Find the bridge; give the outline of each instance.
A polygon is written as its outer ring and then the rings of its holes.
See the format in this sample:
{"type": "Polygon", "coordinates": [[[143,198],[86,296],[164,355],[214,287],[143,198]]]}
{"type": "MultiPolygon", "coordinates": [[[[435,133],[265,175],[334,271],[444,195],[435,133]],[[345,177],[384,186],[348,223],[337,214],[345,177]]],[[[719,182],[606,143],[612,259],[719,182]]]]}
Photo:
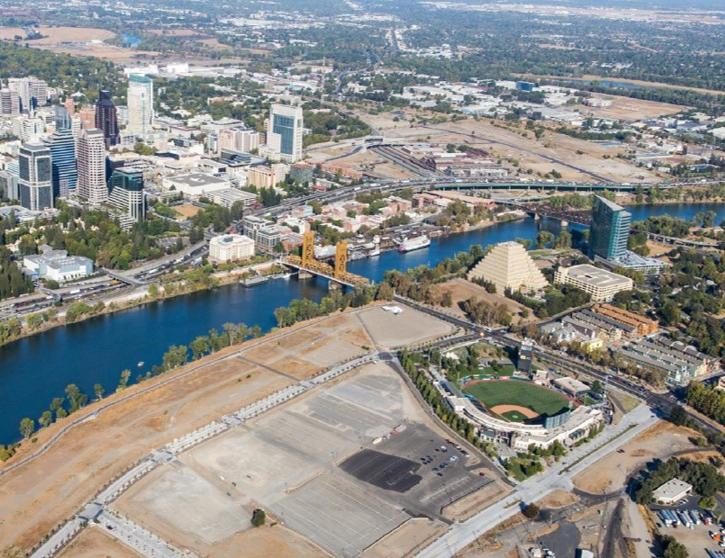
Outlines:
{"type": "Polygon", "coordinates": [[[648,239],[665,244],[703,249],[708,248],[713,249],[717,249],[719,245],[716,243],[710,243],[668,236],[660,234],[651,233],[647,233],[648,239]]]}
{"type": "Polygon", "coordinates": [[[314,231],[308,231],[303,235],[302,256],[291,255],[281,259],[281,263],[288,267],[310,275],[318,276],[329,280],[331,284],[336,284],[353,288],[366,285],[370,282],[367,278],[347,272],[347,243],[343,241],[337,243],[334,266],[318,260],[314,257],[314,231]]]}

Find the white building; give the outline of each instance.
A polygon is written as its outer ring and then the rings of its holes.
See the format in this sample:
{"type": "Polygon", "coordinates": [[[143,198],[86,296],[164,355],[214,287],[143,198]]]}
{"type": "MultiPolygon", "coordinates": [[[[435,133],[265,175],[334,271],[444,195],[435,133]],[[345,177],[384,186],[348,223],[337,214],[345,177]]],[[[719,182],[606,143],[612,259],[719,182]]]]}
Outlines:
{"type": "Polygon", "coordinates": [[[548,282],[529,255],[526,250],[520,243],[512,241],[497,244],[480,262],[469,271],[468,276],[469,280],[474,279],[482,279],[494,284],[498,294],[503,294],[506,290],[527,292],[540,290],[548,286],[548,282]]]}
{"type": "Polygon", "coordinates": [[[591,301],[598,302],[611,301],[616,293],[633,289],[634,284],[632,279],[588,264],[583,264],[567,268],[563,267],[558,268],[555,274],[555,283],[574,286],[591,295],[591,301]]]}
{"type": "Polygon", "coordinates": [[[243,235],[233,234],[227,234],[214,237],[209,242],[209,261],[213,263],[223,263],[231,261],[236,261],[248,259],[255,255],[255,244],[253,240],[243,235]]]}
{"type": "Polygon", "coordinates": [[[213,203],[220,205],[226,208],[231,208],[234,203],[241,202],[244,208],[249,208],[256,204],[257,200],[256,194],[234,188],[230,188],[215,192],[210,196],[213,203]]]}
{"type": "Polygon", "coordinates": [[[93,273],[93,261],[88,258],[79,256],[68,256],[67,251],[63,250],[47,250],[42,254],[25,256],[23,260],[23,267],[27,273],[36,278],[52,280],[61,283],[77,279],[85,278],[93,273]]]}
{"type": "Polygon", "coordinates": [[[104,134],[102,130],[96,129],[83,130],[78,141],[77,159],[78,171],[77,192],[79,196],[85,199],[92,205],[97,205],[108,201],[108,190],[106,182],[106,151],[104,134]]]}
{"type": "Polygon", "coordinates": [[[267,151],[270,158],[287,162],[296,162],[302,158],[303,118],[303,110],[301,106],[284,105],[275,103],[271,105],[269,118],[267,122],[267,151]]]}
{"type": "Polygon", "coordinates": [[[677,478],[673,478],[660,486],[655,490],[654,490],[652,495],[654,500],[658,503],[664,505],[671,505],[688,496],[692,490],[692,485],[677,478]]]}
{"type": "Polygon", "coordinates": [[[219,154],[224,150],[230,150],[238,152],[247,153],[258,150],[260,143],[260,133],[254,130],[245,128],[233,128],[229,129],[224,129],[219,131],[217,149],[219,154]]]}
{"type": "Polygon", "coordinates": [[[130,133],[142,138],[146,138],[151,134],[154,117],[154,105],[153,80],[145,75],[131,74],[129,80],[127,94],[128,120],[127,131],[130,133]]]}
{"type": "Polygon", "coordinates": [[[162,182],[163,187],[167,190],[182,192],[186,196],[191,199],[197,199],[201,197],[210,197],[215,193],[224,190],[230,189],[232,185],[227,179],[203,173],[187,173],[164,178],[162,182]]]}

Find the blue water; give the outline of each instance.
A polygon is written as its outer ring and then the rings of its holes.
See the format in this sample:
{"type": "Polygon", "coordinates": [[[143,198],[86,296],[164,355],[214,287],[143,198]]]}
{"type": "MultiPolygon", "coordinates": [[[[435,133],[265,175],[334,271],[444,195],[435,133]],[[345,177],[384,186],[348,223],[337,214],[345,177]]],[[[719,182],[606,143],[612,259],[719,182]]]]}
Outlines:
{"type": "Polygon", "coordinates": [[[123,46],[133,48],[137,47],[141,43],[141,39],[135,35],[126,33],[122,33],[121,38],[122,38],[123,46]]]}
{"type": "MultiPolygon", "coordinates": [[[[53,397],[62,396],[67,383],[76,383],[85,393],[92,394],[94,383],[102,384],[108,394],[114,390],[122,370],[128,368],[136,375],[159,363],[164,352],[172,344],[185,343],[215,327],[220,329],[225,322],[242,322],[260,326],[265,332],[275,325],[273,310],[303,296],[317,301],[328,291],[325,281],[312,280],[302,282],[292,279],[268,282],[250,289],[234,285],[151,304],[55,329],[0,347],[0,444],[17,440],[19,420],[25,416],[37,419],[48,406],[53,397]],[[137,368],[138,361],[144,361],[145,367],[137,368]]],[[[433,240],[427,249],[401,254],[391,251],[374,258],[351,262],[349,270],[379,282],[387,269],[404,270],[424,264],[431,265],[467,249],[473,244],[487,245],[518,238],[534,239],[537,233],[536,223],[530,218],[522,221],[506,223],[465,234],[433,240]]],[[[718,212],[717,222],[725,218],[725,204],[684,204],[663,206],[639,206],[630,208],[636,221],[651,215],[668,214],[689,219],[699,211],[712,209],[718,212]]]]}
{"type": "Polygon", "coordinates": [[[725,204],[703,203],[697,203],[695,204],[679,204],[648,206],[646,205],[632,206],[628,206],[627,209],[632,215],[632,221],[645,220],[647,217],[654,216],[668,215],[686,220],[690,220],[699,212],[713,211],[716,213],[715,224],[717,225],[725,219],[725,204]]]}

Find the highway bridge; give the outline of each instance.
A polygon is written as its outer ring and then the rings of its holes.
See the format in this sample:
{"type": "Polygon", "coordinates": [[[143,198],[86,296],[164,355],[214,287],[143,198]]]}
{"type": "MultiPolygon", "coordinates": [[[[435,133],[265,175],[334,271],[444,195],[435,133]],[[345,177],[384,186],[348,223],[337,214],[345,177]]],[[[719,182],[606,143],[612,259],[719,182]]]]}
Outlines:
{"type": "Polygon", "coordinates": [[[652,233],[648,233],[648,238],[656,242],[677,246],[682,246],[702,249],[707,248],[716,249],[718,248],[718,244],[680,238],[652,233]]]}

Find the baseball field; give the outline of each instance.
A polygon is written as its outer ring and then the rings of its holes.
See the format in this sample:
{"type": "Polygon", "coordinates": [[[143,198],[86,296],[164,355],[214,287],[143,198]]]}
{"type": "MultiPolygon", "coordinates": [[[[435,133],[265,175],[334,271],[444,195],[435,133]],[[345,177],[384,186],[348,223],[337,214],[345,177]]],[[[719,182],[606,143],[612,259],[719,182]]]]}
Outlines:
{"type": "Polygon", "coordinates": [[[554,391],[527,381],[503,380],[501,381],[486,381],[470,384],[464,387],[463,391],[475,397],[485,405],[491,411],[513,421],[520,422],[533,419],[541,415],[551,416],[556,414],[568,407],[568,401],[564,396],[554,391]]]}

